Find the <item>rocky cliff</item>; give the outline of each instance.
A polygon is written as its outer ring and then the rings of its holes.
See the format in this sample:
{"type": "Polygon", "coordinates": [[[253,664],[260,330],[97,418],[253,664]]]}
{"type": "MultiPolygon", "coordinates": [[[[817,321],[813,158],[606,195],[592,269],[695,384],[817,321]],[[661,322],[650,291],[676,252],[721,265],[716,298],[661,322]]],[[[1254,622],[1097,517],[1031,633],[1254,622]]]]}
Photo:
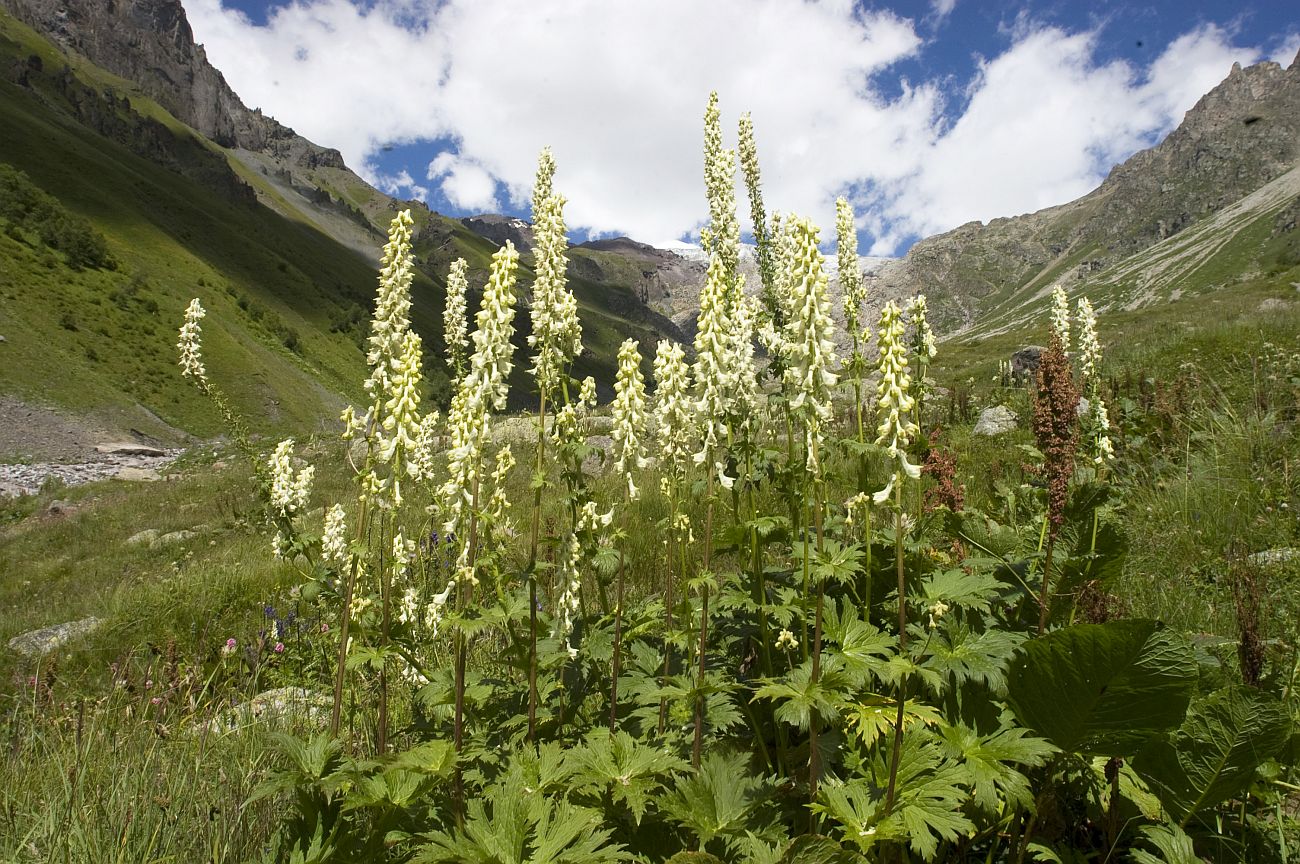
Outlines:
{"type": "Polygon", "coordinates": [[[248,109],[208,60],[202,46],[195,43],[180,0],[0,0],[2,6],[67,51],[77,52],[98,66],[137,84],[144,93],[200,133],[224,147],[258,151],[307,167],[344,167],[339,151],[313,144],[259,111],[248,109]]]}

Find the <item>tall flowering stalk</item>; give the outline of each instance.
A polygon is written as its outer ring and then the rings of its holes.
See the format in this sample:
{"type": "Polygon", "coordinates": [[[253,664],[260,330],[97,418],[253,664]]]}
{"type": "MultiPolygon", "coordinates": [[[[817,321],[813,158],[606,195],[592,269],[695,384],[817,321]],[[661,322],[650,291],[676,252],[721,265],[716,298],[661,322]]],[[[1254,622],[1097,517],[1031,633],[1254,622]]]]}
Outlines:
{"type": "Polygon", "coordinates": [[[1062,287],[1058,284],[1053,286],[1051,294],[1051,331],[1056,334],[1059,339],[1064,356],[1068,357],[1070,350],[1070,312],[1068,296],[1062,287]]]}
{"type": "Polygon", "coordinates": [[[541,503],[546,474],[545,460],[546,418],[548,403],[567,379],[567,367],[581,350],[581,326],[577,316],[577,303],[567,286],[567,243],[563,213],[565,199],[553,191],[555,161],[549,148],[544,148],[539,155],[532,200],[534,230],[535,280],[532,288],[531,317],[532,331],[527,340],[535,352],[532,368],[539,398],[533,481],[534,500],[531,520],[527,571],[530,599],[529,680],[529,741],[535,741],[537,701],[537,595],[536,570],[540,531],[541,503]]]}
{"type": "Polygon", "coordinates": [[[1107,409],[1102,398],[1100,377],[1098,369],[1103,354],[1097,334],[1097,318],[1088,298],[1080,298],[1076,308],[1080,329],[1079,339],[1080,367],[1082,385],[1086,392],[1089,404],[1088,421],[1088,431],[1093,462],[1098,466],[1103,466],[1114,457],[1113,445],[1109,436],[1110,426],[1107,409]]]}
{"type": "MultiPolygon", "coordinates": [[[[350,405],[344,412],[345,439],[363,433],[367,446],[364,466],[360,470],[361,508],[356,525],[358,543],[369,531],[371,506],[388,511],[402,504],[402,478],[418,479],[422,475],[417,449],[420,427],[418,386],[422,379],[420,338],[410,329],[410,290],[414,269],[411,211],[400,211],[390,223],[389,240],[383,251],[375,310],[372,320],[367,355],[370,373],[364,385],[372,404],[361,419],[350,405]]],[[[349,563],[340,612],[339,646],[331,727],[332,733],[337,734],[341,712],[354,593],[361,568],[360,560],[354,556],[349,563]]],[[[390,619],[390,569],[381,567],[382,643],[387,644],[390,619]]],[[[386,668],[381,668],[381,693],[386,694],[386,668]]],[[[386,729],[379,729],[380,745],[386,740],[386,729]]],[[[380,713],[386,716],[386,705],[380,713]]]]}
{"type": "Polygon", "coordinates": [[[710,226],[702,233],[701,244],[706,252],[720,254],[726,278],[728,295],[737,290],[736,279],[739,269],[739,254],[740,234],[736,211],[734,184],[736,152],[722,147],[721,125],[717,94],[715,90],[710,96],[705,115],[705,181],[710,214],[710,226]]]}
{"type": "Polygon", "coordinates": [[[233,411],[223,393],[208,379],[202,355],[201,327],[200,323],[207,313],[197,298],[192,298],[185,311],[183,324],[179,331],[177,347],[182,377],[191,380],[198,390],[211,400],[221,415],[226,426],[231,432],[237,447],[249,461],[261,488],[266,489],[268,482],[264,464],[253,448],[241,417],[233,411]]]}
{"type": "Polygon", "coordinates": [[[803,420],[806,467],[815,476],[820,476],[820,446],[824,437],[823,428],[832,421],[831,392],[838,379],[832,368],[836,362],[826,278],[819,248],[819,231],[810,220],[795,218],[790,226],[794,241],[790,266],[790,294],[791,316],[786,329],[789,356],[785,377],[786,388],[794,394],[789,406],[803,420]]]}
{"type": "Polygon", "coordinates": [[[928,380],[926,374],[929,363],[937,354],[937,343],[933,332],[927,320],[928,309],[925,295],[917,293],[908,303],[907,310],[912,326],[912,352],[916,359],[917,369],[914,381],[915,415],[919,424],[923,418],[924,401],[928,391],[928,380]]]}
{"type": "Polygon", "coordinates": [[[738,147],[740,163],[749,198],[751,219],[761,281],[763,306],[766,316],[780,325],[776,270],[774,264],[766,213],[762,196],[760,169],[752,119],[746,112],[739,118],[738,147]]]}
{"type": "MultiPolygon", "coordinates": [[[[831,393],[838,376],[831,370],[835,362],[830,305],[826,290],[827,280],[820,251],[818,228],[808,219],[794,219],[789,223],[794,242],[789,267],[791,317],[787,326],[789,354],[785,377],[787,390],[794,394],[789,405],[803,425],[806,475],[810,488],[806,490],[805,499],[812,511],[810,522],[815,528],[818,555],[824,548],[824,486],[820,450],[823,439],[823,428],[833,422],[831,393]]],[[[819,578],[816,585],[815,620],[811,657],[813,687],[820,681],[824,579],[819,578]]],[[[811,798],[815,799],[821,769],[818,743],[820,718],[815,710],[810,717],[809,785],[811,798]]],[[[803,561],[805,599],[809,593],[812,556],[809,543],[805,539],[803,561]]],[[[806,614],[803,643],[807,652],[806,614]]]]}
{"type": "MultiPolygon", "coordinates": [[[[512,367],[515,285],[518,253],[509,241],[493,255],[489,277],[476,318],[477,329],[473,336],[474,351],[467,372],[452,402],[448,423],[451,447],[448,452],[448,478],[439,491],[445,531],[456,537],[455,579],[457,584],[457,608],[464,610],[472,588],[477,582],[478,514],[483,452],[490,411],[504,408],[507,391],[506,381],[512,367]]],[[[458,753],[463,746],[465,673],[467,648],[465,632],[457,630],[455,642],[455,697],[454,744],[458,753]]],[[[463,787],[458,769],[455,782],[455,792],[458,808],[463,806],[463,787]]]]}
{"type": "MultiPolygon", "coordinates": [[[[628,492],[627,505],[639,497],[639,491],[634,482],[633,469],[644,466],[646,460],[645,432],[647,421],[644,379],[641,372],[641,357],[636,340],[628,339],[622,343],[618,355],[618,369],[615,384],[615,397],[612,407],[614,424],[611,433],[616,453],[615,470],[626,478],[628,492]]],[[[621,648],[624,598],[625,554],[620,550],[615,605],[615,626],[610,705],[610,730],[615,732],[617,723],[618,685],[621,663],[621,648]]],[[[623,534],[625,538],[630,505],[624,508],[623,534]]]]}
{"type": "Polygon", "coordinates": [[[906,449],[919,430],[912,415],[916,402],[910,393],[911,381],[904,338],[905,330],[901,310],[892,299],[882,308],[879,321],[878,342],[880,380],[877,386],[877,406],[880,422],[877,431],[876,443],[886,447],[888,456],[895,464],[889,481],[885,488],[874,494],[873,501],[877,504],[885,503],[893,492],[901,497],[901,481],[904,476],[919,480],[920,468],[908,461],[906,449]]]}
{"type": "MultiPolygon", "coordinates": [[[[653,416],[662,468],[661,489],[669,503],[668,546],[666,558],[664,595],[665,627],[663,676],[665,685],[671,669],[674,596],[679,569],[684,576],[684,551],[690,535],[689,519],[681,508],[682,489],[695,447],[697,432],[697,418],[694,401],[690,397],[691,381],[683,347],[669,340],[663,340],[658,343],[653,369],[657,385],[653,416]]],[[[659,731],[663,732],[666,719],[667,700],[660,700],[659,731]]]]}
{"type": "Polygon", "coordinates": [[[1041,357],[1033,399],[1032,429],[1039,449],[1044,455],[1043,474],[1047,485],[1048,505],[1045,520],[1046,543],[1040,599],[1039,634],[1045,632],[1051,597],[1050,586],[1055,542],[1063,522],[1069,491],[1069,481],[1073,474],[1078,430],[1076,413],[1079,395],[1065,351],[1060,331],[1053,330],[1048,347],[1041,357]]]}
{"type": "Polygon", "coordinates": [[[446,286],[446,301],[443,312],[444,340],[446,346],[448,363],[453,373],[453,387],[458,386],[465,373],[466,357],[469,343],[467,315],[467,261],[463,258],[457,258],[450,266],[446,286]]]}
{"type": "Polygon", "coordinates": [[[836,200],[837,216],[837,266],[839,283],[841,287],[845,326],[850,338],[851,346],[848,367],[850,376],[853,381],[857,434],[860,443],[865,443],[864,414],[861,396],[861,383],[865,367],[865,360],[862,350],[863,333],[860,321],[861,312],[866,300],[866,290],[859,263],[855,217],[852,207],[844,196],[836,200]]]}
{"type": "MultiPolygon", "coordinates": [[[[919,430],[912,417],[915,402],[910,394],[911,383],[904,341],[905,329],[900,308],[891,299],[881,311],[878,334],[879,369],[880,377],[877,405],[880,418],[876,443],[886,447],[889,456],[895,463],[888,485],[872,497],[875,504],[885,503],[894,492],[895,526],[895,551],[898,603],[899,651],[902,656],[907,650],[906,588],[904,562],[904,529],[902,491],[903,478],[919,479],[921,469],[907,460],[906,448],[919,430]]],[[[901,758],[903,725],[908,679],[904,674],[898,685],[897,710],[885,807],[886,816],[892,811],[895,801],[898,765],[901,758]]]]}

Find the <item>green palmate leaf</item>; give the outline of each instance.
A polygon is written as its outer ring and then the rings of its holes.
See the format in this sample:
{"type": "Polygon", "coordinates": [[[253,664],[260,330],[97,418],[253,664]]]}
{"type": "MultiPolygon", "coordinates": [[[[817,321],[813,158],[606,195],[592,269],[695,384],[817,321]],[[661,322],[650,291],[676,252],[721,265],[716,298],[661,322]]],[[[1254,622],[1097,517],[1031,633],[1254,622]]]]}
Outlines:
{"type": "Polygon", "coordinates": [[[749,757],[742,753],[725,754],[715,751],[705,756],[698,773],[681,777],[675,789],[660,800],[660,806],[670,819],[687,829],[704,845],[718,836],[744,836],[747,825],[747,817],[761,799],[764,783],[749,771],[749,757]]]}
{"type": "Polygon", "coordinates": [[[1004,729],[985,737],[963,725],[941,726],[938,735],[942,751],[946,757],[958,765],[977,805],[989,812],[996,812],[1004,801],[1028,808],[1032,806],[1033,794],[1027,778],[1015,766],[1029,768],[1041,766],[1056,748],[1043,739],[1033,737],[1023,728],[1004,729]]]}
{"type": "Polygon", "coordinates": [[[922,663],[922,667],[942,675],[945,688],[949,682],[959,687],[967,681],[979,682],[999,693],[1005,686],[1007,669],[1016,649],[1024,640],[1024,635],[1000,630],[991,630],[977,634],[966,627],[960,626],[936,632],[928,642],[929,655],[922,663]]]}
{"type": "Polygon", "coordinates": [[[963,776],[959,767],[944,759],[939,748],[920,735],[906,735],[898,766],[897,799],[894,808],[887,816],[884,811],[884,780],[889,771],[884,759],[875,761],[875,783],[859,780],[843,784],[827,783],[822,789],[822,800],[812,807],[838,821],[844,839],[866,852],[883,841],[906,839],[914,851],[927,861],[935,860],[940,841],[953,842],[974,830],[974,825],[961,809],[968,796],[962,785],[963,776]]]}
{"type": "Polygon", "coordinates": [[[1155,848],[1158,854],[1153,854],[1141,849],[1134,849],[1131,853],[1132,860],[1137,864],[1203,864],[1203,859],[1196,855],[1191,838],[1178,826],[1164,824],[1144,827],[1140,829],[1144,841],[1155,848]]]}
{"type": "Polygon", "coordinates": [[[804,729],[809,728],[812,712],[816,711],[824,722],[837,721],[849,681],[834,656],[824,656],[819,681],[813,682],[811,661],[805,661],[780,679],[766,681],[756,692],[754,699],[771,699],[777,703],[774,714],[777,720],[804,729]]]}
{"type": "Polygon", "coordinates": [[[425,835],[426,842],[416,853],[413,862],[459,864],[592,864],[624,860],[628,857],[618,845],[609,843],[610,830],[601,827],[602,818],[598,811],[580,808],[550,797],[529,784],[519,764],[513,764],[504,778],[467,803],[467,816],[463,828],[450,833],[438,831],[425,835]]]}
{"type": "Polygon", "coordinates": [[[1153,790],[1170,813],[1184,826],[1195,815],[1243,792],[1256,776],[1257,769],[1286,745],[1292,730],[1291,719],[1284,705],[1271,697],[1243,687],[1229,687],[1201,697],[1193,702],[1182,725],[1169,735],[1152,740],[1134,759],[1134,768],[1153,790]]]}
{"type": "Polygon", "coordinates": [[[888,657],[896,650],[897,638],[861,620],[852,605],[838,604],[827,600],[824,616],[824,632],[827,643],[840,646],[836,655],[842,664],[843,670],[855,690],[866,687],[885,673],[888,657]]]}
{"type": "Polygon", "coordinates": [[[1002,584],[992,573],[981,571],[968,572],[959,568],[933,573],[922,581],[919,596],[911,599],[920,607],[928,607],[940,601],[951,607],[988,612],[993,601],[997,599],[1002,584]]]}
{"type": "MultiPolygon", "coordinates": [[[[897,716],[897,703],[893,697],[873,694],[841,707],[847,725],[864,745],[869,747],[884,735],[892,734],[897,716]]],[[[918,724],[929,727],[940,725],[944,720],[938,709],[926,703],[909,699],[905,701],[903,725],[905,732],[918,724]]]]}
{"type": "Polygon", "coordinates": [[[602,729],[589,733],[583,746],[571,752],[569,758],[573,773],[571,790],[577,794],[587,790],[609,795],[613,801],[625,804],[639,825],[647,810],[651,798],[674,772],[686,771],[687,764],[667,751],[639,743],[624,731],[614,734],[602,729]]]}
{"type": "Polygon", "coordinates": [[[1076,625],[1024,643],[1008,674],[1008,699],[1020,722],[1064,750],[1096,755],[1125,756],[1135,753],[1151,736],[1181,723],[1197,679],[1197,667],[1191,647],[1157,622],[1138,619],[1095,625],[1076,625]]]}

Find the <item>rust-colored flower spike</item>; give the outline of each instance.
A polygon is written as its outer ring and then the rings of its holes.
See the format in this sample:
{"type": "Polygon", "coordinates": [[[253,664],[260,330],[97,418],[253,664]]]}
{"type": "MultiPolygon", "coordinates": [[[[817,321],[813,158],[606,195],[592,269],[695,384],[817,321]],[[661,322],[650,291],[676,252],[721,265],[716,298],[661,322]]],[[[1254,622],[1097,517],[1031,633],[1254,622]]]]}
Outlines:
{"type": "Polygon", "coordinates": [[[1043,352],[1037,374],[1037,386],[1034,392],[1032,428],[1038,448],[1044,455],[1044,470],[1049,492],[1049,532],[1054,536],[1063,522],[1069,480],[1073,472],[1078,427],[1076,414],[1079,395],[1059,331],[1053,331],[1047,350],[1043,352]]]}

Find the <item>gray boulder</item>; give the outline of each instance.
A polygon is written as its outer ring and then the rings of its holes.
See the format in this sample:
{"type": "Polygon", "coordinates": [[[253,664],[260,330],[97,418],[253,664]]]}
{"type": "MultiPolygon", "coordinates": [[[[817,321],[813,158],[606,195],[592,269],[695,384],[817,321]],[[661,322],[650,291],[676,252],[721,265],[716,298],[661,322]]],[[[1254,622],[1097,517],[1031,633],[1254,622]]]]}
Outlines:
{"type": "Polygon", "coordinates": [[[1020,379],[1033,377],[1036,373],[1041,362],[1041,355],[1046,349],[1041,346],[1030,345],[1018,350],[1011,356],[1011,370],[1013,378],[1020,379]]]}
{"type": "Polygon", "coordinates": [[[96,630],[102,623],[100,619],[92,617],[68,622],[23,633],[10,639],[7,644],[10,649],[28,658],[38,658],[48,654],[74,639],[80,638],[96,630]]]}
{"type": "Polygon", "coordinates": [[[1285,547],[1257,552],[1247,557],[1251,564],[1261,567],[1275,566],[1288,563],[1300,559],[1300,549],[1293,547],[1285,547]]]}
{"type": "Polygon", "coordinates": [[[1007,407],[999,405],[984,409],[981,414],[973,430],[973,434],[988,436],[997,436],[1014,430],[1017,425],[1018,417],[1016,413],[1007,407]]]}

